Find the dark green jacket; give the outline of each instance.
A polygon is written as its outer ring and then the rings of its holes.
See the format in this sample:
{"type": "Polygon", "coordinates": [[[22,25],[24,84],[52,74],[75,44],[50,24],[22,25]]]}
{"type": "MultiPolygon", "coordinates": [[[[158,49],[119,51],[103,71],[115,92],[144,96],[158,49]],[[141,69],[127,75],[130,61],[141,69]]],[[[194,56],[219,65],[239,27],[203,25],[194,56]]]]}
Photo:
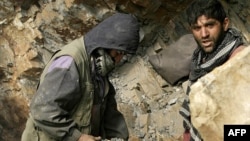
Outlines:
{"type": "MultiPolygon", "coordinates": [[[[93,104],[94,96],[94,87],[91,78],[90,69],[89,58],[84,47],[83,38],[79,38],[71,43],[55,54],[51,60],[45,68],[41,76],[40,84],[43,84],[43,81],[46,76],[49,67],[52,61],[59,57],[64,55],[68,55],[74,58],[80,78],[81,78],[79,82],[80,86],[81,98],[79,102],[75,103],[74,102],[75,106],[68,113],[68,118],[63,117],[66,115],[60,115],[60,113],[55,113],[57,118],[54,120],[63,119],[65,123],[70,123],[69,125],[71,129],[69,131],[67,127],[59,130],[55,128],[60,122],[55,121],[54,122],[52,118],[51,121],[42,121],[41,117],[46,117],[46,113],[37,112],[39,108],[44,108],[47,106],[41,107],[41,104],[36,104],[36,100],[32,100],[31,107],[31,115],[27,122],[26,128],[24,132],[22,137],[22,141],[35,141],[39,138],[43,141],[76,140],[80,137],[81,133],[99,135],[103,138],[110,138],[117,137],[127,139],[128,137],[128,130],[124,119],[122,114],[117,110],[117,105],[115,99],[115,92],[113,87],[110,82],[108,82],[106,78],[105,84],[106,86],[106,92],[103,98],[100,103],[93,104]],[[91,128],[95,129],[95,133],[91,133],[91,128]],[[57,130],[59,132],[51,134],[53,130],[57,130]],[[95,119],[95,123],[91,123],[91,119],[95,119]],[[90,112],[95,108],[95,114],[90,112]],[[92,115],[96,118],[91,118],[92,115]],[[50,129],[47,132],[46,129],[50,129]],[[68,130],[68,133],[64,132],[68,130]]],[[[34,99],[40,99],[36,95],[34,99]]]]}

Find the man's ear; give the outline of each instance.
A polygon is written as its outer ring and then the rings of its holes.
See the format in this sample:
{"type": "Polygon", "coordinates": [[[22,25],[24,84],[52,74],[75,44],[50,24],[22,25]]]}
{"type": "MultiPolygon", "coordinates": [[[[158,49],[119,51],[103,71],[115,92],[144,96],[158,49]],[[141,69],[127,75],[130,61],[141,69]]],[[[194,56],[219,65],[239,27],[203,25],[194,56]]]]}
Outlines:
{"type": "Polygon", "coordinates": [[[230,22],[228,17],[226,17],[223,22],[223,27],[224,31],[227,31],[229,27],[229,22],[230,22]]]}

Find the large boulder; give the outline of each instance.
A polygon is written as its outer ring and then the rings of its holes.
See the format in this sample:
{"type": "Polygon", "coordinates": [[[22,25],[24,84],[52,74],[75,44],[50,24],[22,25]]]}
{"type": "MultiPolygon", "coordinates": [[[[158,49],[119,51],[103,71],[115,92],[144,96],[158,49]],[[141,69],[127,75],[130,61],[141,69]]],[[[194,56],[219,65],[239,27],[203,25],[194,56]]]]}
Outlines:
{"type": "Polygon", "coordinates": [[[250,124],[250,104],[249,106],[250,97],[249,93],[250,89],[250,73],[249,75],[250,67],[250,48],[248,47],[241,52],[235,56],[223,65],[215,69],[210,73],[206,75],[200,79],[191,87],[190,98],[190,106],[191,116],[192,122],[197,129],[200,133],[202,137],[205,141],[222,141],[224,133],[223,132],[224,125],[229,124],[250,124]]]}

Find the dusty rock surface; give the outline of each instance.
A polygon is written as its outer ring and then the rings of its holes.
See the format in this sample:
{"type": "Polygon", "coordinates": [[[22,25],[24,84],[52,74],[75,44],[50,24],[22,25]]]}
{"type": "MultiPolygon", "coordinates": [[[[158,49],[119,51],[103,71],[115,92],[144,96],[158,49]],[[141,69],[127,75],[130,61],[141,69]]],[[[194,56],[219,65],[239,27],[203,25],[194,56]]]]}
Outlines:
{"type": "Polygon", "coordinates": [[[132,60],[116,70],[112,75],[112,81],[116,88],[118,93],[117,98],[119,104],[119,108],[125,116],[128,124],[132,139],[135,140],[181,140],[181,136],[183,132],[182,123],[182,119],[178,112],[181,104],[184,98],[184,92],[181,86],[176,86],[174,87],[170,85],[157,74],[152,67],[148,62],[146,58],[140,57],[136,57],[132,58],[132,60]]]}

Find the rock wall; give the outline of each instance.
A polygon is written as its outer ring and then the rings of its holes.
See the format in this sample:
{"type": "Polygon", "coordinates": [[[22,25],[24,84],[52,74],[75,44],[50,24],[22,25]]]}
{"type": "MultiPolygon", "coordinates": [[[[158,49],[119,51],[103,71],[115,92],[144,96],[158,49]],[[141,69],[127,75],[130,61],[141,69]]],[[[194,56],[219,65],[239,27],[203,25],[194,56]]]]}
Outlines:
{"type": "MultiPolygon", "coordinates": [[[[0,106],[1,110],[0,115],[0,133],[3,140],[20,140],[20,136],[28,114],[29,101],[35,92],[40,74],[51,55],[54,51],[76,38],[84,34],[106,17],[117,11],[122,12],[131,13],[135,15],[139,18],[143,32],[144,30],[144,38],[140,45],[137,55],[133,60],[123,67],[115,71],[111,77],[113,81],[117,86],[119,107],[126,117],[127,122],[131,133],[131,140],[181,140],[181,119],[178,113],[178,109],[183,99],[184,94],[183,89],[179,86],[171,86],[154,71],[147,60],[148,56],[154,54],[167,47],[181,36],[189,32],[187,24],[185,20],[185,9],[192,0],[178,0],[176,1],[168,0],[105,0],[101,1],[95,0],[2,0],[0,3],[0,106]],[[24,1],[24,7],[29,8],[26,10],[21,10],[20,8],[24,1]],[[128,97],[133,99],[131,102],[128,97]],[[16,134],[16,138],[12,135],[16,134]]],[[[228,10],[232,22],[232,26],[239,28],[245,36],[248,42],[250,38],[249,33],[249,9],[250,2],[246,0],[237,1],[232,0],[223,1],[225,6],[228,10]]]]}

